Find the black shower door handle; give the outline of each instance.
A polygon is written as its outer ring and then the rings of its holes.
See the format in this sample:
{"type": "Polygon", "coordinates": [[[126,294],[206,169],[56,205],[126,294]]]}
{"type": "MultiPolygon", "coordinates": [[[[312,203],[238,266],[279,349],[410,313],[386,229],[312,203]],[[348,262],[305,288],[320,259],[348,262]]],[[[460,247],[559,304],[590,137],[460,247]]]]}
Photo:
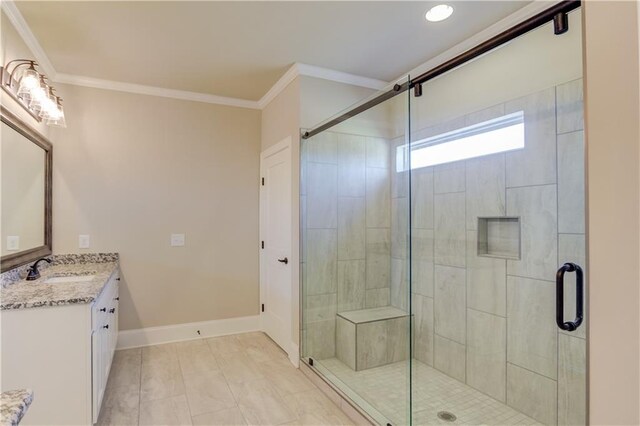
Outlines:
{"type": "Polygon", "coordinates": [[[575,331],[581,324],[583,320],[583,307],[584,293],[583,272],[580,266],[574,263],[566,263],[558,269],[556,276],[556,323],[560,329],[568,331],[575,331]],[[564,321],[564,276],[565,272],[576,272],[576,316],[574,321],[564,321]]]}

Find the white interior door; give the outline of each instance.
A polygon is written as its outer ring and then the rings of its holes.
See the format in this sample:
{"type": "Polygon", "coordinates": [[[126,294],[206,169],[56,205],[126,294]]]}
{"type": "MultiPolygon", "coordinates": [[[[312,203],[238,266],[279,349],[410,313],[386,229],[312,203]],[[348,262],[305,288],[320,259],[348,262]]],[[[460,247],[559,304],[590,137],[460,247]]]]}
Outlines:
{"type": "Polygon", "coordinates": [[[261,238],[261,254],[260,258],[261,280],[261,323],[264,331],[289,354],[291,343],[292,319],[291,230],[291,139],[289,138],[261,153],[261,171],[262,181],[260,194],[261,238]]]}

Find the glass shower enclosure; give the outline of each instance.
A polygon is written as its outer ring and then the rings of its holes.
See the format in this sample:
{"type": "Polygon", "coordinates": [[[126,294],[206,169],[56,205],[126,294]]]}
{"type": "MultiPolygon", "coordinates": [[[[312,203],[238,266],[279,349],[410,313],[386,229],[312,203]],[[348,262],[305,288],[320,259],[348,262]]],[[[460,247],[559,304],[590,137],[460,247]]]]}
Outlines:
{"type": "Polygon", "coordinates": [[[369,108],[361,105],[341,119],[323,123],[303,137],[301,148],[301,358],[374,422],[382,425],[471,424],[586,424],[586,327],[583,310],[587,272],[585,261],[584,145],[582,110],[582,51],[580,9],[565,14],[570,31],[554,34],[554,22],[548,22],[460,66],[418,85],[408,77],[382,93],[394,93],[369,108]]]}

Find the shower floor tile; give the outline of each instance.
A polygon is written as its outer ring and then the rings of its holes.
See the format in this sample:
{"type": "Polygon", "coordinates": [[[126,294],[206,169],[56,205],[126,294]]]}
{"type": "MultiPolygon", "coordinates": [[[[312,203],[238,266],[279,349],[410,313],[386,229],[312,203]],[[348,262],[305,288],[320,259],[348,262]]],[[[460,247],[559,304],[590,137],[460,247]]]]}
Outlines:
{"type": "MultiPolygon", "coordinates": [[[[413,360],[412,368],[413,380],[413,425],[453,424],[476,425],[536,425],[540,424],[533,419],[417,360],[413,360]],[[438,418],[437,413],[445,410],[458,418],[454,421],[446,421],[438,418]]],[[[351,369],[336,358],[316,361],[361,398],[376,408],[394,426],[408,424],[408,400],[409,384],[408,380],[409,370],[407,362],[400,362],[357,372],[351,369]]]]}

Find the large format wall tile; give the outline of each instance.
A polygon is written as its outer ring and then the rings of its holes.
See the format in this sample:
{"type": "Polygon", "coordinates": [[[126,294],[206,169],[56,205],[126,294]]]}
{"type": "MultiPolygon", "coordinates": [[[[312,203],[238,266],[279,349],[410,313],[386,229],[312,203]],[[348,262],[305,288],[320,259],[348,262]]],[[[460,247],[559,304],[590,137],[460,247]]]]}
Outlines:
{"type": "Polygon", "coordinates": [[[374,289],[367,289],[365,293],[365,307],[368,308],[382,307],[390,305],[390,290],[389,286],[384,288],[374,289]]]}
{"type": "Polygon", "coordinates": [[[338,261],[337,282],[338,289],[337,294],[337,312],[343,312],[365,308],[366,270],[366,260],[351,260],[349,261],[338,261]]]}
{"type": "Polygon", "coordinates": [[[315,163],[308,163],[308,170],[307,193],[307,224],[308,228],[335,228],[337,225],[337,166],[333,164],[315,163]]]}
{"type": "Polygon", "coordinates": [[[325,163],[337,164],[337,157],[338,153],[337,148],[337,143],[339,134],[334,132],[323,132],[306,140],[306,162],[325,163]]]}
{"type": "Polygon", "coordinates": [[[469,308],[501,316],[506,316],[506,260],[487,257],[482,257],[477,255],[477,231],[467,231],[467,305],[469,308]]]}
{"type": "Polygon", "coordinates": [[[558,122],[557,127],[558,134],[570,132],[583,129],[583,80],[579,79],[557,86],[556,90],[557,102],[557,118],[558,122]]]}
{"type": "Polygon", "coordinates": [[[409,171],[400,172],[396,172],[395,169],[392,169],[391,174],[391,198],[400,198],[407,197],[409,192],[409,171]]]}
{"type": "Polygon", "coordinates": [[[307,232],[308,253],[306,265],[306,294],[310,295],[332,293],[337,293],[337,233],[335,229],[308,229],[307,232]]]}
{"type": "Polygon", "coordinates": [[[390,233],[389,229],[368,228],[366,232],[366,283],[367,289],[390,287],[390,233]]]}
{"type": "Polygon", "coordinates": [[[490,120],[501,117],[505,115],[505,109],[504,104],[499,104],[481,110],[470,113],[465,116],[465,126],[469,126],[481,123],[490,120]]]}
{"type": "Polygon", "coordinates": [[[521,236],[521,260],[507,260],[507,271],[509,275],[554,281],[557,268],[557,208],[556,185],[545,185],[530,187],[507,189],[507,216],[520,216],[521,236]]]}
{"type": "Polygon", "coordinates": [[[387,363],[395,363],[401,361],[409,360],[409,341],[410,335],[409,316],[404,316],[406,317],[395,318],[383,321],[387,324],[387,339],[388,343],[387,352],[387,363]]]}
{"type": "Polygon", "coordinates": [[[306,313],[305,317],[307,322],[315,322],[334,319],[336,315],[337,300],[337,296],[334,292],[330,294],[312,295],[307,295],[306,300],[306,313]]]}
{"type": "Polygon", "coordinates": [[[408,312],[409,288],[409,275],[408,277],[409,261],[406,259],[401,259],[391,258],[391,282],[390,286],[391,292],[391,305],[408,312]]]}
{"type": "Polygon", "coordinates": [[[390,177],[388,169],[376,168],[366,168],[366,226],[371,227],[382,228],[390,226],[390,177]]]}
{"type": "Polygon", "coordinates": [[[356,198],[350,197],[340,197],[338,200],[338,260],[344,260],[365,259],[365,197],[360,197],[356,198]]]}
{"type": "Polygon", "coordinates": [[[408,198],[394,198],[391,203],[391,256],[395,258],[405,259],[408,258],[408,239],[409,227],[408,204],[408,198]]]}
{"type": "Polygon", "coordinates": [[[468,230],[473,230],[477,229],[478,221],[478,217],[504,216],[506,207],[505,200],[505,157],[503,153],[466,161],[466,226],[468,230]]]}
{"type": "Polygon", "coordinates": [[[433,366],[434,347],[434,307],[432,298],[415,294],[412,296],[413,314],[413,331],[414,335],[413,346],[413,356],[417,359],[429,365],[433,366]]]}
{"type": "Polygon", "coordinates": [[[467,309],[467,384],[505,403],[506,359],[506,330],[507,324],[505,318],[473,310],[467,309]]]}
{"type": "MultiPolygon", "coordinates": [[[[587,321],[586,302],[586,298],[588,275],[586,268],[586,264],[585,249],[586,249],[585,236],[577,234],[559,234],[558,251],[558,267],[567,262],[577,263],[583,269],[584,275],[584,282],[585,298],[583,306],[585,307],[584,318],[582,325],[576,330],[572,332],[559,330],[562,333],[577,337],[586,338],[587,321]]],[[[565,321],[571,321],[575,318],[576,306],[576,273],[565,273],[564,303],[565,321]]]]}
{"type": "Polygon", "coordinates": [[[412,171],[412,214],[411,219],[413,228],[433,229],[434,223],[434,178],[433,167],[423,168],[412,171]]]}
{"type": "Polygon", "coordinates": [[[586,425],[586,340],[559,334],[559,341],[558,389],[558,424],[565,425],[586,425]]]}
{"type": "Polygon", "coordinates": [[[435,265],[435,332],[439,335],[455,341],[459,343],[464,344],[466,340],[466,321],[465,270],[461,268],[447,267],[445,266],[435,265]]]}
{"type": "Polygon", "coordinates": [[[558,135],[558,233],[585,233],[585,191],[584,154],[583,131],[558,135]]]}
{"type": "Polygon", "coordinates": [[[426,261],[414,260],[411,264],[411,278],[412,282],[411,286],[412,292],[429,297],[434,297],[434,270],[435,266],[432,261],[426,261]]]}
{"type": "Polygon", "coordinates": [[[555,105],[555,88],[550,88],[507,103],[505,107],[505,113],[511,113],[524,110],[525,138],[525,148],[506,153],[506,181],[507,187],[513,187],[548,184],[555,183],[556,177],[556,128],[555,105]]]}
{"type": "Polygon", "coordinates": [[[550,379],[514,365],[507,363],[507,404],[512,407],[541,422],[548,425],[553,425],[557,424],[557,388],[556,381],[550,379]]]}
{"type": "Polygon", "coordinates": [[[411,230],[411,238],[412,260],[416,260],[434,262],[434,230],[416,228],[411,230]]]}
{"type": "Polygon", "coordinates": [[[365,146],[366,144],[366,167],[390,168],[390,145],[388,141],[382,138],[370,137],[366,137],[365,146]]]}
{"type": "Polygon", "coordinates": [[[306,353],[307,355],[317,359],[324,359],[334,357],[335,353],[336,320],[334,316],[334,319],[314,322],[305,321],[306,325],[306,353]]]}
{"type": "Polygon", "coordinates": [[[411,232],[411,238],[412,242],[411,249],[411,267],[412,291],[425,296],[433,297],[434,263],[434,231],[432,230],[414,228],[411,232]]]}
{"type": "Polygon", "coordinates": [[[436,334],[434,340],[435,346],[434,367],[448,375],[464,383],[465,381],[465,345],[453,341],[442,337],[436,334]]]}
{"type": "Polygon", "coordinates": [[[507,361],[555,380],[557,371],[557,334],[555,320],[555,284],[551,282],[541,281],[509,276],[507,280],[507,314],[508,322],[507,347],[507,361]]]}
{"type": "Polygon", "coordinates": [[[434,166],[434,193],[436,194],[456,192],[464,192],[466,187],[465,180],[465,161],[460,161],[441,165],[434,166]]]}
{"type": "Polygon", "coordinates": [[[363,197],[365,194],[365,137],[346,134],[340,134],[338,137],[338,196],[363,197]]]}
{"type": "Polygon", "coordinates": [[[465,226],[465,193],[452,193],[435,195],[435,246],[434,251],[435,263],[441,265],[464,267],[466,262],[465,255],[465,241],[466,237],[465,226]]]}

